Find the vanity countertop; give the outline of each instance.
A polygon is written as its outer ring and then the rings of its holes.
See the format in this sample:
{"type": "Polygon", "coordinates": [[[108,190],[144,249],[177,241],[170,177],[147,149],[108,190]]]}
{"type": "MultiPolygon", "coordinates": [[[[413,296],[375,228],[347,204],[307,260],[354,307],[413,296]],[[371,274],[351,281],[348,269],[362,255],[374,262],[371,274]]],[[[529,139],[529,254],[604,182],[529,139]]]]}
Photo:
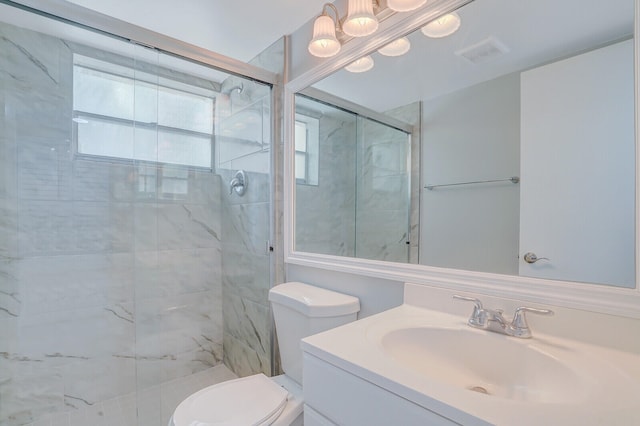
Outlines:
{"type": "Polygon", "coordinates": [[[466,324],[466,318],[420,307],[406,304],[344,326],[302,339],[302,348],[305,352],[423,407],[461,424],[532,425],[548,424],[621,425],[640,424],[640,355],[538,333],[531,339],[519,339],[472,328],[466,324]],[[469,376],[468,371],[483,370],[488,379],[489,395],[470,390],[478,376],[472,379],[466,388],[463,383],[469,376]],[[463,344],[453,345],[449,357],[443,348],[459,339],[454,336],[464,336],[463,344]],[[420,351],[426,354],[423,364],[420,351]],[[396,340],[402,348],[395,350],[396,340]],[[431,356],[432,349],[439,354],[431,356]],[[431,335],[439,345],[434,345],[431,335]],[[495,384],[496,392],[490,390],[495,384]]]}

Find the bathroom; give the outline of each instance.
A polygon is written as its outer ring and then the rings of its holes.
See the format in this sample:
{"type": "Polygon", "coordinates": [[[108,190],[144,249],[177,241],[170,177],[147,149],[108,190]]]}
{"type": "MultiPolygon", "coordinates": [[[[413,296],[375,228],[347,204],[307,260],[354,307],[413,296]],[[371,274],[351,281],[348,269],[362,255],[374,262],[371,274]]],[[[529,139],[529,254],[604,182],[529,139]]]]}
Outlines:
{"type": "MultiPolygon", "coordinates": [[[[603,257],[581,263],[621,274],[600,279],[549,276],[543,258],[537,262],[539,276],[523,273],[522,217],[516,208],[488,223],[453,223],[453,231],[432,223],[431,198],[464,195],[423,186],[481,179],[523,177],[524,169],[487,165],[493,175],[482,176],[468,164],[469,176],[430,175],[427,139],[420,141],[428,104],[397,99],[406,89],[378,86],[391,106],[369,106],[356,96],[346,105],[331,97],[319,98],[318,89],[330,93],[331,79],[340,80],[339,69],[396,38],[417,30],[437,14],[458,9],[462,19],[459,49],[472,44],[470,10],[490,1],[432,1],[413,13],[392,13],[379,7],[380,27],[373,36],[343,40],[342,51],[332,59],[318,59],[307,52],[314,18],[323,12],[323,2],[308,6],[305,18],[269,36],[272,43],[258,55],[207,43],[214,33],[195,2],[184,18],[200,24],[189,28],[170,25],[170,1],[157,6],[166,13],[155,17],[140,10],[141,4],[119,5],[85,1],[74,4],[34,1],[3,2],[2,17],[3,52],[2,183],[2,278],[0,294],[0,425],[109,424],[165,425],[178,403],[200,388],[239,376],[281,373],[268,290],[277,284],[296,280],[360,298],[360,319],[398,307],[405,299],[405,282],[421,285],[433,301],[431,307],[468,317],[472,306],[449,301],[453,293],[477,297],[490,307],[503,308],[507,317],[517,304],[553,308],[555,317],[530,317],[533,330],[634,354],[640,353],[640,297],[637,284],[637,216],[633,213],[637,189],[635,177],[625,180],[623,244],[607,250],[620,258],[616,267],[604,267],[603,257]],[[353,120],[354,150],[334,155],[320,151],[322,168],[330,164],[326,159],[354,161],[355,174],[330,184],[332,192],[352,186],[344,221],[332,210],[305,216],[304,207],[314,200],[313,183],[300,180],[291,147],[294,114],[305,112],[301,96],[337,108],[353,120]],[[162,123],[162,92],[203,94],[216,101],[193,128],[181,128],[182,134],[215,139],[213,149],[182,158],[171,151],[152,151],[152,159],[82,151],[82,127],[96,120],[133,126],[134,141],[150,130],[157,139],[180,125],[162,123]],[[132,89],[127,108],[139,116],[106,120],[101,104],[69,94],[85,69],[96,75],[116,75],[132,89]],[[488,243],[512,252],[510,261],[475,263],[486,254],[481,244],[496,234],[504,239],[488,243]],[[401,151],[385,149],[392,137],[367,147],[366,128],[403,138],[401,151]],[[368,196],[365,178],[375,175],[392,186],[380,197],[368,196]],[[245,170],[245,192],[230,186],[238,170],[245,170]],[[45,17],[47,13],[85,24],[83,29],[45,17]],[[158,99],[147,108],[140,101],[149,87],[158,99]],[[375,166],[367,171],[359,160],[369,154],[375,166]],[[394,206],[370,214],[383,198],[394,206]],[[472,239],[468,226],[487,230],[472,239]],[[511,224],[509,229],[496,231],[496,222],[511,224]],[[462,253],[454,258],[437,255],[448,251],[462,253]],[[348,238],[338,241],[336,223],[348,238]],[[373,111],[395,111],[382,118],[373,111]]],[[[487,188],[490,197],[506,196],[517,205],[528,179],[518,183],[506,182],[487,188]]],[[[598,44],[628,41],[634,32],[634,1],[623,2],[626,30],[598,44]]],[[[635,173],[635,161],[616,170],[621,173],[635,173]]],[[[393,59],[373,54],[377,68],[393,59]]],[[[231,32],[230,25],[216,15],[214,24],[231,32]]],[[[531,248],[540,256],[556,260],[558,255],[531,248]]],[[[347,1],[335,2],[340,15],[346,14],[347,1]]],[[[637,151],[620,153],[625,160],[636,160],[637,151]]],[[[318,169],[320,180],[332,175],[331,169],[318,169]]],[[[466,193],[487,199],[486,193],[473,188],[466,193]]],[[[478,215],[488,210],[473,197],[478,215]]],[[[491,197],[486,204],[505,204],[491,197]]],[[[555,55],[565,59],[575,51],[555,55]]],[[[353,92],[368,90],[353,84],[353,92]]]]}

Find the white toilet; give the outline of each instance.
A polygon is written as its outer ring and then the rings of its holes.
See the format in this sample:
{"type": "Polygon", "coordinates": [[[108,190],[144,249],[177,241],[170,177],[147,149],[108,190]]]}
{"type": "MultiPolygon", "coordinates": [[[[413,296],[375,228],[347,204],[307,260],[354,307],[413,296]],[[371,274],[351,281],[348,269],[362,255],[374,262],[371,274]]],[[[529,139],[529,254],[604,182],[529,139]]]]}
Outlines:
{"type": "Polygon", "coordinates": [[[260,374],[216,384],[194,393],[179,404],[169,422],[169,426],[244,426],[255,425],[294,426],[303,424],[302,373],[302,352],[300,348],[300,340],[304,337],[324,331],[356,320],[360,307],[358,298],[297,282],[280,284],[269,291],[269,299],[272,306],[284,375],[270,378],[260,374]]]}

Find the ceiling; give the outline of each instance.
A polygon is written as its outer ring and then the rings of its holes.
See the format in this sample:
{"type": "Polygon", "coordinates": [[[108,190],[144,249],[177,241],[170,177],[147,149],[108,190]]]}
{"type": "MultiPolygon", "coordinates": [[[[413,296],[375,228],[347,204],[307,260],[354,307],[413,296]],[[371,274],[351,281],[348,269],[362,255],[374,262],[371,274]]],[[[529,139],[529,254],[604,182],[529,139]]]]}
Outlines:
{"type": "Polygon", "coordinates": [[[285,34],[290,34],[320,13],[325,0],[167,0],[69,0],[74,3],[131,23],[245,62],[249,61],[285,34]]]}
{"type": "Polygon", "coordinates": [[[534,0],[477,0],[458,10],[462,23],[460,29],[453,35],[439,39],[426,38],[419,30],[408,36],[412,44],[411,50],[402,57],[386,57],[374,52],[372,56],[375,62],[374,68],[368,72],[355,74],[341,70],[315,84],[316,88],[378,112],[382,112],[420,100],[426,100],[513,72],[523,70],[608,43],[629,37],[633,34],[634,0],[534,0]],[[508,52],[480,63],[472,63],[454,53],[486,39],[492,36],[508,47],[508,52]]]}

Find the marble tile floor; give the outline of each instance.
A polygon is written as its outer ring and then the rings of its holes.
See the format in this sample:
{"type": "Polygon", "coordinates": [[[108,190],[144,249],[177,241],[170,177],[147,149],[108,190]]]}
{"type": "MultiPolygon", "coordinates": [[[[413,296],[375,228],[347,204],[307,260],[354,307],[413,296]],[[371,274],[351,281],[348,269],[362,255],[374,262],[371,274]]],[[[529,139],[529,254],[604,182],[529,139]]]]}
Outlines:
{"type": "Polygon", "coordinates": [[[166,426],[176,406],[189,395],[205,387],[236,378],[238,377],[224,365],[216,366],[189,376],[173,380],[144,390],[94,404],[91,408],[79,410],[48,416],[35,422],[27,424],[26,426],[166,426]]]}

